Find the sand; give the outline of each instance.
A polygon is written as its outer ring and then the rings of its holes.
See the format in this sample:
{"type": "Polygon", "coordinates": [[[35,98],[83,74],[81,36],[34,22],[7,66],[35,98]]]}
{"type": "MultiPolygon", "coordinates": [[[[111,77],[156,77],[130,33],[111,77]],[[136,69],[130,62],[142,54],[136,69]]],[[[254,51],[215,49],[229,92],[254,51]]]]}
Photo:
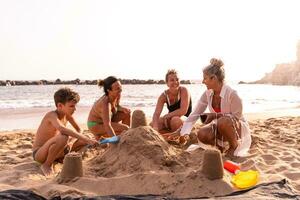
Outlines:
{"type": "MultiPolygon", "coordinates": [[[[85,195],[89,196],[120,195],[152,194],[183,198],[210,197],[229,194],[239,190],[230,183],[232,175],[225,170],[223,179],[208,180],[202,172],[202,166],[204,150],[200,148],[190,152],[169,144],[155,131],[146,125],[129,130],[122,135],[119,144],[111,145],[105,149],[98,148],[94,149],[88,149],[82,160],[83,168],[83,176],[68,180],[62,180],[58,181],[59,173],[64,166],[59,163],[55,165],[55,176],[46,178],[42,174],[37,163],[32,160],[32,146],[35,130],[18,130],[0,133],[0,190],[15,189],[22,189],[31,190],[45,197],[49,198],[59,195],[63,197],[68,196],[77,197],[85,195]]],[[[287,179],[288,183],[295,194],[300,194],[300,140],[299,136],[300,124],[300,117],[278,117],[274,118],[267,118],[253,119],[249,122],[252,130],[253,143],[247,158],[236,158],[232,161],[240,163],[243,170],[253,169],[259,171],[260,175],[259,183],[265,183],[287,179]]],[[[89,134],[86,130],[84,134],[89,134]]],[[[223,160],[228,159],[223,156],[223,160]]]]}

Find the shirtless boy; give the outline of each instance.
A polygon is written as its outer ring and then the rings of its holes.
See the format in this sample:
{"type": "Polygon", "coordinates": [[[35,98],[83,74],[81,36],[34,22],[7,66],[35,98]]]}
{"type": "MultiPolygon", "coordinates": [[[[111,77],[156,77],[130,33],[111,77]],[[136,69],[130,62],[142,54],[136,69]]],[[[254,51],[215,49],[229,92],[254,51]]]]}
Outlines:
{"type": "Polygon", "coordinates": [[[69,137],[77,138],[76,142],[72,146],[71,151],[78,150],[85,145],[89,144],[92,145],[97,144],[97,141],[80,134],[81,130],[72,115],[76,109],[76,105],[80,99],[79,94],[75,92],[69,88],[62,88],[55,92],[54,96],[55,104],[57,109],[53,111],[48,112],[43,118],[39,127],[36,134],[33,145],[33,159],[41,164],[41,169],[45,176],[49,176],[53,173],[52,164],[56,159],[63,158],[68,151],[69,146],[68,145],[69,137]],[[68,121],[73,126],[76,131],[74,131],[66,127],[68,121]]]}

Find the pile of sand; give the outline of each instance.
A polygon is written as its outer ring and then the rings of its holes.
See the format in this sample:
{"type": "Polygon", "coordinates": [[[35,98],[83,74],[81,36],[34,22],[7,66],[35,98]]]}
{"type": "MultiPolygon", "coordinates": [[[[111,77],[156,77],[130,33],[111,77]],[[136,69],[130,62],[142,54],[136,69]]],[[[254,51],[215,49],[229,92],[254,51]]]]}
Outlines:
{"type": "Polygon", "coordinates": [[[183,151],[174,147],[169,145],[158,132],[149,127],[145,126],[129,130],[121,135],[120,142],[116,145],[111,145],[103,155],[100,155],[91,160],[87,164],[87,171],[92,172],[95,176],[108,177],[121,176],[127,174],[143,173],[152,171],[179,172],[184,170],[186,157],[182,156],[183,151]]]}
{"type": "MultiPolygon", "coordinates": [[[[123,188],[122,190],[118,189],[119,194],[126,191],[126,194],[153,194],[168,195],[176,197],[195,197],[227,194],[233,191],[230,185],[222,179],[211,181],[205,178],[201,171],[202,158],[203,150],[196,151],[192,154],[176,148],[168,144],[158,132],[147,126],[143,126],[129,130],[121,135],[120,142],[116,145],[112,145],[102,154],[87,162],[85,170],[86,175],[92,177],[114,178],[109,181],[120,180],[115,182],[117,188],[123,188]],[[126,177],[127,182],[124,186],[119,177],[126,177]],[[197,158],[193,159],[195,155],[197,158]]],[[[116,188],[109,190],[114,191],[116,188]]]]}

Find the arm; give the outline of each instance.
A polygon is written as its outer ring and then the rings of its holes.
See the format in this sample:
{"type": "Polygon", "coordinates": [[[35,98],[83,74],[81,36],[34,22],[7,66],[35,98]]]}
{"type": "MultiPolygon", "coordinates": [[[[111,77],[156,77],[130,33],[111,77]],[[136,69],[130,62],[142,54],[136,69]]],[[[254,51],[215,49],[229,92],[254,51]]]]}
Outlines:
{"type": "Polygon", "coordinates": [[[190,101],[190,95],[188,91],[185,87],[180,87],[181,99],[181,101],[180,108],[176,110],[165,115],[164,117],[169,118],[173,118],[171,117],[177,116],[181,117],[181,116],[185,115],[188,109],[190,101]]]}
{"type": "Polygon", "coordinates": [[[63,134],[67,135],[71,137],[77,138],[77,139],[85,141],[87,144],[91,144],[92,145],[97,143],[97,141],[95,140],[93,140],[68,128],[65,127],[58,118],[56,114],[57,113],[51,113],[49,117],[49,120],[52,126],[58,130],[61,134],[63,134]]]}
{"type": "Polygon", "coordinates": [[[116,105],[116,109],[117,111],[127,113],[125,114],[131,113],[131,110],[129,108],[121,106],[120,103],[121,95],[117,97],[115,107],[116,105]]]}
{"type": "Polygon", "coordinates": [[[67,119],[70,123],[75,129],[77,132],[81,133],[81,129],[78,124],[75,120],[73,116],[67,116],[67,119]]]}
{"type": "Polygon", "coordinates": [[[199,115],[203,113],[205,110],[208,104],[206,93],[207,92],[204,92],[201,97],[198,101],[196,106],[193,110],[192,112],[184,123],[181,129],[180,134],[181,135],[189,134],[193,126],[199,118],[199,115]]]}
{"type": "Polygon", "coordinates": [[[154,129],[157,130],[158,130],[158,123],[160,115],[163,109],[163,106],[165,102],[165,98],[164,94],[161,94],[158,99],[157,102],[156,106],[155,111],[152,118],[153,126],[154,129]]]}
{"type": "Polygon", "coordinates": [[[101,102],[100,106],[102,107],[101,117],[103,121],[104,128],[107,134],[112,135],[110,136],[114,136],[116,135],[113,128],[112,129],[110,116],[109,112],[110,114],[110,108],[108,100],[108,98],[106,98],[101,102]]]}
{"type": "Polygon", "coordinates": [[[122,106],[118,104],[117,107],[117,111],[126,113],[127,114],[131,112],[131,110],[129,108],[125,107],[122,106]]]}

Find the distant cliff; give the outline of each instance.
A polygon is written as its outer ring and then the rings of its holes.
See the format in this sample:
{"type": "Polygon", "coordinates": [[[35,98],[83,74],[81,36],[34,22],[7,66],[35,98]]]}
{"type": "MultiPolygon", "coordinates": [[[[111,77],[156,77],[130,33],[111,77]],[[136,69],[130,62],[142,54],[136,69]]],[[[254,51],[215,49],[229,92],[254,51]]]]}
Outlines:
{"type": "Polygon", "coordinates": [[[300,86],[300,40],[297,46],[297,51],[296,56],[297,54],[297,59],[295,62],[287,63],[277,64],[274,69],[271,73],[267,73],[262,79],[249,83],[265,84],[284,85],[293,85],[300,86]]]}
{"type": "Polygon", "coordinates": [[[250,83],[266,84],[283,85],[293,85],[300,86],[300,62],[297,62],[293,63],[285,63],[276,65],[275,69],[270,73],[268,73],[261,79],[250,83]]]}

